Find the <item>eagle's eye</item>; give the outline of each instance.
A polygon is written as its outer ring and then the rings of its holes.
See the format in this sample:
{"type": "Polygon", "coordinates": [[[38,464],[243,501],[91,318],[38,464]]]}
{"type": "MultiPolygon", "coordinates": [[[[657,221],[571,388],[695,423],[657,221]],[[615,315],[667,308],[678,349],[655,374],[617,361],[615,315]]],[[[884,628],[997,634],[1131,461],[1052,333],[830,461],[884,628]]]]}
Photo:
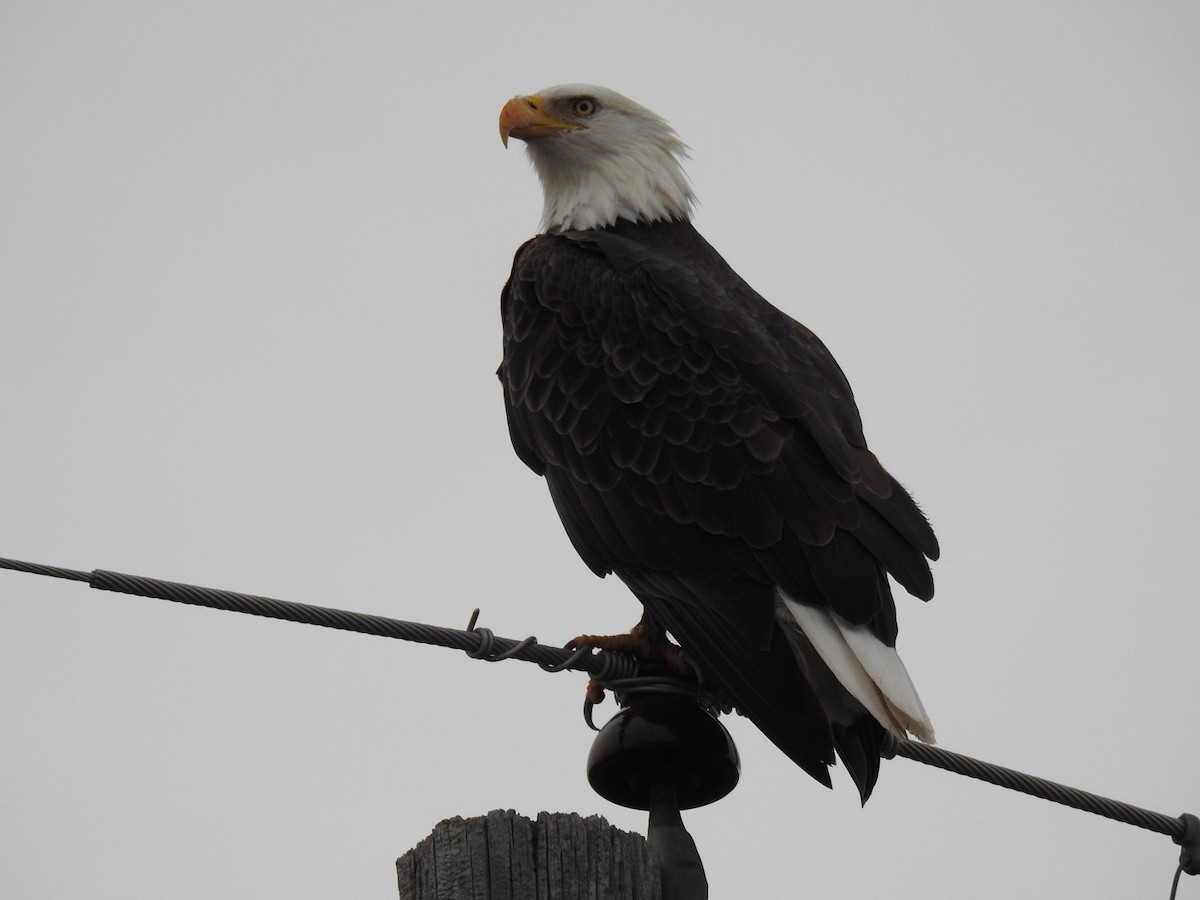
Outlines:
{"type": "Polygon", "coordinates": [[[574,114],[583,117],[590,117],[598,110],[598,104],[594,99],[587,97],[581,97],[574,100],[571,107],[574,114]]]}

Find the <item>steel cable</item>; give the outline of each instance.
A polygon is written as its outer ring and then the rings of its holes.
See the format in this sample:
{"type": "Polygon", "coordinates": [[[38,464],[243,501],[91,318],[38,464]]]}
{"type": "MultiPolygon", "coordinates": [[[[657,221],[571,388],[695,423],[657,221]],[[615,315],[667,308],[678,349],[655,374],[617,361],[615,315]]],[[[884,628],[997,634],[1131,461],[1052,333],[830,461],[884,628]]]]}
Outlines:
{"type": "Polygon", "coordinates": [[[489,629],[474,629],[474,616],[469,630],[461,630],[339,609],[319,606],[103,570],[85,572],[0,558],[0,568],[85,582],[95,589],[128,594],[427,644],[461,650],[475,658],[493,662],[511,658],[534,663],[550,671],[573,670],[586,672],[599,682],[632,678],[638,674],[638,663],[632,656],[607,651],[575,650],[544,645],[531,638],[517,640],[495,636],[489,629]]]}
{"type": "MultiPolygon", "coordinates": [[[[0,558],[0,568],[88,583],[93,588],[447,647],[464,651],[473,658],[494,661],[517,659],[535,663],[549,671],[573,670],[586,672],[599,683],[619,690],[631,687],[629,680],[640,678],[638,660],[625,654],[587,649],[574,650],[539,644],[533,637],[517,640],[495,636],[490,629],[475,627],[478,610],[473,615],[466,631],[391,618],[101,570],[87,572],[0,558]]],[[[889,739],[882,755],[886,758],[901,757],[1169,836],[1182,848],[1180,869],[1191,875],[1200,874],[1200,819],[1190,814],[1172,817],[925,744],[889,739]]],[[[697,687],[680,680],[694,694],[697,687]]],[[[653,680],[661,686],[661,676],[653,680]]]]}
{"type": "Polygon", "coordinates": [[[899,756],[1002,787],[1166,835],[1181,843],[1187,831],[1187,824],[1182,817],[1173,817],[1135,806],[940,748],[912,741],[900,741],[890,737],[883,756],[887,758],[899,756]]]}

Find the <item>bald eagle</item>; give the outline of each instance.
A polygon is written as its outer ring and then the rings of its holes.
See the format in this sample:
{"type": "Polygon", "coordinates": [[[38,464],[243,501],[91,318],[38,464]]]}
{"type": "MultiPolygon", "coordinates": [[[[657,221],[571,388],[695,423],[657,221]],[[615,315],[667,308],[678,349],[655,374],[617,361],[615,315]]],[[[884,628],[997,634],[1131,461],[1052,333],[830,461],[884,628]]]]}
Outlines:
{"type": "Polygon", "coordinates": [[[850,386],[832,355],[812,332],[768,303],[737,275],[690,223],[694,195],[681,165],[687,150],[664,119],[610,89],[565,84],[509,100],[500,116],[501,138],[523,140],[544,190],[543,232],[519,248],[501,302],[504,345],[500,375],[512,443],[520,460],[544,478],[571,543],[595,574],[615,573],[644,605],[643,628],[666,630],[705,683],[715,687],[801,768],[827,786],[837,752],[866,800],[876,780],[885,732],[932,742],[934,729],[895,648],[898,622],[887,575],[923,601],[934,594],[928,560],[938,557],[936,537],[914,501],[868,449],[850,386]]]}

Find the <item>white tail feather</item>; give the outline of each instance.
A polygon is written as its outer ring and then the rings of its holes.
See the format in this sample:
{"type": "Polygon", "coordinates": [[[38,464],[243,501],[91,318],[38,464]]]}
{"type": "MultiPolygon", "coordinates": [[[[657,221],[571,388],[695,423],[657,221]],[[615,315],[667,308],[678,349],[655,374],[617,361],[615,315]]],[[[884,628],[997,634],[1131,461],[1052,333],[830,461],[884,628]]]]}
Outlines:
{"type": "Polygon", "coordinates": [[[796,602],[781,591],[780,595],[786,607],[814,649],[838,680],[881,724],[898,737],[905,738],[910,733],[928,743],[934,743],[934,731],[920,698],[895,648],[883,644],[864,626],[852,626],[832,612],[796,602]]]}

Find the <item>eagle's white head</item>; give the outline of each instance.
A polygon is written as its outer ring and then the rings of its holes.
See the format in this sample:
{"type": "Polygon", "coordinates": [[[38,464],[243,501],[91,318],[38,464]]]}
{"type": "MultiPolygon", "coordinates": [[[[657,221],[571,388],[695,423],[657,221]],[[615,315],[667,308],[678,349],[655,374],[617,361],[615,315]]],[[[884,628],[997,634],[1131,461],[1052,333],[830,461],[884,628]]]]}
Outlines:
{"type": "Polygon", "coordinates": [[[500,135],[506,146],[509,136],[523,140],[544,190],[543,229],[553,232],[609,226],[619,219],[647,222],[670,219],[689,220],[694,196],[680,162],[687,157],[687,149],[665,119],[614,91],[593,85],[573,84],[551,87],[532,95],[515,97],[504,106],[500,116],[500,135]]]}

